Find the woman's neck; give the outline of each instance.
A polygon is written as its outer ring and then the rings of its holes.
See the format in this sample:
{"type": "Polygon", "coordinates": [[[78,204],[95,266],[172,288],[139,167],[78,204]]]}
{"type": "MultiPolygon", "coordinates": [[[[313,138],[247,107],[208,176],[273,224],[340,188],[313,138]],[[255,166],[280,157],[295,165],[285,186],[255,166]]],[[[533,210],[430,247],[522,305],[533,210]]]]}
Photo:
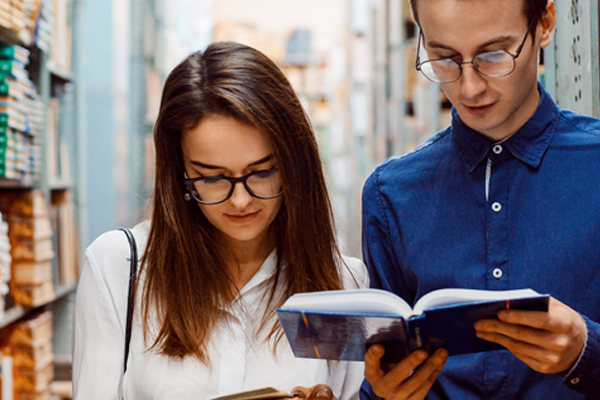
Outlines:
{"type": "Polygon", "coordinates": [[[250,242],[230,242],[229,244],[232,252],[231,257],[227,262],[230,266],[234,283],[238,292],[245,286],[258,271],[261,267],[266,259],[275,247],[275,238],[273,232],[268,232],[262,237],[250,242]]]}

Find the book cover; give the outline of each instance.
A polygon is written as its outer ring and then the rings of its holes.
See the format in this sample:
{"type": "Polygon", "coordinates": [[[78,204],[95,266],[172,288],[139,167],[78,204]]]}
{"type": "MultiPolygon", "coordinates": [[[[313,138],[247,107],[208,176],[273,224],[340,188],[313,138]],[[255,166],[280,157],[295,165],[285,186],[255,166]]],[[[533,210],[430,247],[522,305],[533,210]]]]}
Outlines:
{"type": "Polygon", "coordinates": [[[30,52],[26,48],[16,45],[5,45],[0,47],[0,59],[4,59],[17,60],[24,64],[29,64],[29,58],[30,52]]]}
{"type": "Polygon", "coordinates": [[[351,293],[358,311],[352,311],[351,304],[347,304],[335,311],[327,311],[327,307],[336,310],[331,304],[320,304],[310,311],[310,304],[303,309],[293,305],[287,308],[285,304],[276,311],[289,342],[296,357],[334,360],[363,361],[366,350],[373,344],[382,344],[386,350],[383,362],[398,362],[416,349],[422,348],[431,353],[441,347],[447,349],[450,355],[454,355],[503,349],[500,345],[477,338],[474,327],[475,322],[482,319],[494,318],[501,309],[548,311],[549,295],[540,295],[532,291],[519,291],[520,297],[510,298],[516,291],[466,291],[480,293],[483,297],[476,300],[458,300],[458,303],[437,305],[434,300],[433,305],[422,310],[415,306],[416,314],[401,310],[394,315],[386,310],[374,308],[372,312],[368,311],[369,305],[361,301],[361,292],[373,291],[377,289],[364,289],[356,291],[339,291],[351,293]],[[493,293],[493,299],[485,299],[485,293],[480,292],[493,293]],[[507,298],[497,298],[506,293],[507,298]]]}

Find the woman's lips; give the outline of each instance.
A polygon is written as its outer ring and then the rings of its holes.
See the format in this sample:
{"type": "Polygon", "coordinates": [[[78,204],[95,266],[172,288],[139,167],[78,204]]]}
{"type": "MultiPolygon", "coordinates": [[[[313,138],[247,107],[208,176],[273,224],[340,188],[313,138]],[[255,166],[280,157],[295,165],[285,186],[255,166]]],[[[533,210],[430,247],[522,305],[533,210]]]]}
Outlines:
{"type": "Polygon", "coordinates": [[[489,105],[479,106],[470,106],[464,105],[465,109],[470,113],[474,115],[477,115],[482,114],[488,111],[493,105],[494,104],[487,104],[489,105]]]}
{"type": "Polygon", "coordinates": [[[238,215],[225,214],[226,217],[231,221],[235,223],[244,223],[252,221],[258,214],[261,210],[251,213],[244,214],[238,215]]]}

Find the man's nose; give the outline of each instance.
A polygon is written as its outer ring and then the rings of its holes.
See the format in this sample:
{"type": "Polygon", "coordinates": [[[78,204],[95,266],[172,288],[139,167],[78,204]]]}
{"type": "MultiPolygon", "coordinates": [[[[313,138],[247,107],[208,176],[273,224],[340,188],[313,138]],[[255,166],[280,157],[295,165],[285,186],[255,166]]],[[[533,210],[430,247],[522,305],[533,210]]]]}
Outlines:
{"type": "Polygon", "coordinates": [[[465,99],[469,100],[473,99],[477,97],[485,91],[487,87],[487,81],[483,75],[476,70],[472,63],[462,64],[462,74],[460,80],[462,94],[465,99]]]}

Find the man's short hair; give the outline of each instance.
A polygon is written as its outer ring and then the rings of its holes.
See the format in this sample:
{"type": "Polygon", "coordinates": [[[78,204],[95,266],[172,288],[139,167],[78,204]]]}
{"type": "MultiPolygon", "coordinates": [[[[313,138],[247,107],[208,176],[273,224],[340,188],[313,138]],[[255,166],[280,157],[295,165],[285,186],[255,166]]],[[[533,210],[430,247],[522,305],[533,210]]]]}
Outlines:
{"type": "MultiPolygon", "coordinates": [[[[536,26],[540,22],[543,16],[549,0],[522,0],[524,13],[527,19],[530,24],[535,21],[536,26]]],[[[410,0],[410,4],[413,15],[418,25],[419,21],[417,11],[417,4],[418,0],[410,0]]],[[[535,37],[535,30],[532,30],[532,37],[535,37]]],[[[421,1],[428,1],[426,0],[420,0],[421,1]]],[[[504,0],[497,0],[502,1],[504,0]]]]}

